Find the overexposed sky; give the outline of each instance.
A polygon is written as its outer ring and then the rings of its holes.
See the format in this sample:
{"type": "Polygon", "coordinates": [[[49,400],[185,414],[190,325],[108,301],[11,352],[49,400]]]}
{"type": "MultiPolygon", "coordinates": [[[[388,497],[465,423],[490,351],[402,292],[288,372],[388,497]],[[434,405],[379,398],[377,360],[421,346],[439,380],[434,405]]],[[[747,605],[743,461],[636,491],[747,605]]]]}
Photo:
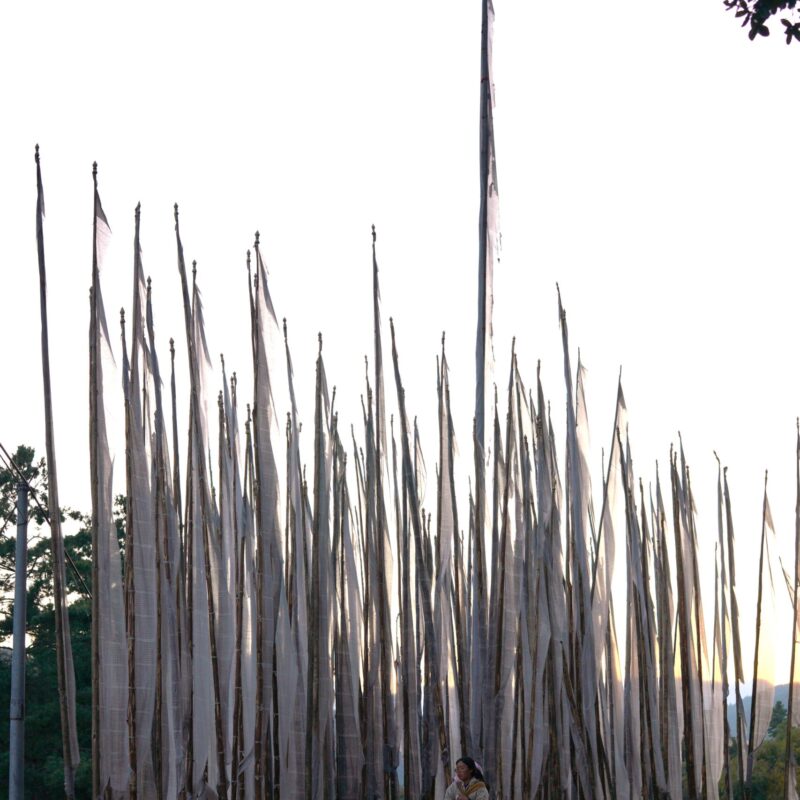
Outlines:
{"type": "MultiPolygon", "coordinates": [[[[327,371],[346,423],[359,421],[364,355],[371,352],[371,223],[377,225],[384,316],[395,318],[408,406],[432,446],[436,422],[435,355],[446,330],[456,425],[462,452],[457,485],[464,496],[471,458],[477,270],[480,0],[327,3],[160,4],[11,4],[0,9],[0,330],[5,352],[0,404],[0,441],[10,449],[23,442],[43,448],[33,145],[40,143],[47,210],[46,235],[56,439],[62,502],[88,510],[88,289],[91,279],[92,161],[99,161],[100,194],[115,238],[102,280],[113,339],[119,306],[130,305],[134,206],[141,200],[145,272],[153,278],[156,335],[165,365],[170,335],[186,357],[171,209],[178,201],[186,258],[197,259],[211,353],[239,372],[243,398],[251,393],[245,252],[259,229],[277,313],[288,318],[301,414],[311,424],[317,332],[322,330],[327,371]]],[[[751,627],[764,469],[770,469],[770,495],[781,553],[791,554],[794,533],[795,419],[800,412],[797,252],[800,110],[796,100],[798,44],[787,48],[778,35],[752,43],[719,1],[524,3],[495,0],[496,132],[503,250],[495,284],[495,346],[498,384],[504,387],[513,335],[525,380],[533,385],[537,358],[562,442],[564,394],[555,286],[559,282],[568,316],[574,366],[578,346],[589,372],[588,405],[600,489],[600,448],[609,448],[618,371],[622,366],[636,473],[649,483],[681,431],[697,498],[704,574],[714,574],[716,449],[729,471],[736,523],[743,623],[751,627]]],[[[428,474],[434,475],[435,448],[427,446],[428,474]]]]}

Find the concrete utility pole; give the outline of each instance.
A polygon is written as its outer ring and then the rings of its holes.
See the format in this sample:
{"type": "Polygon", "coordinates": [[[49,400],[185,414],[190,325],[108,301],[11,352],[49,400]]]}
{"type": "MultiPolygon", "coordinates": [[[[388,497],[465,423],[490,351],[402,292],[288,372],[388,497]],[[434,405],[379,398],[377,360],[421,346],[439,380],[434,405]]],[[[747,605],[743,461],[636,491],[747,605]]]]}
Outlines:
{"type": "Polygon", "coordinates": [[[24,792],[24,726],[25,704],[25,645],[26,623],[26,579],[27,557],[28,491],[26,483],[20,482],[17,486],[17,528],[15,570],[15,591],[13,621],[13,638],[10,715],[9,784],[9,800],[22,800],[24,792]]]}

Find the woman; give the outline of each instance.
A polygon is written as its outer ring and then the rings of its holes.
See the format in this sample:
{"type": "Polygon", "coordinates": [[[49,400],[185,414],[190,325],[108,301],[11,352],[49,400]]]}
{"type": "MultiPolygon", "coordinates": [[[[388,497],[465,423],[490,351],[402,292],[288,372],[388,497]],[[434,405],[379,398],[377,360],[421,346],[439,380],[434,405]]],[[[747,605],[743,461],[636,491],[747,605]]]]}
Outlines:
{"type": "Polygon", "coordinates": [[[448,788],[445,794],[444,800],[489,800],[489,793],[481,769],[471,757],[464,756],[456,762],[456,776],[453,782],[448,788]]]}

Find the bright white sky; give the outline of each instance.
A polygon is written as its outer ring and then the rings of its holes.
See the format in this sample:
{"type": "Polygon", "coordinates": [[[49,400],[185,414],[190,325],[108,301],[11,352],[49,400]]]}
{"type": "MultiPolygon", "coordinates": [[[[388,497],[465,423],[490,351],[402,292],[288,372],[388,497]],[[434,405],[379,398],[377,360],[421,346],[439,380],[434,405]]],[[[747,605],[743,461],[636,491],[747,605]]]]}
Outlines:
{"type": "MultiPolygon", "coordinates": [[[[259,228],[278,316],[287,316],[302,414],[311,420],[317,331],[322,331],[329,382],[337,385],[342,417],[357,423],[365,353],[371,352],[370,223],[377,224],[384,314],[395,316],[409,412],[418,416],[427,443],[436,434],[435,354],[446,329],[457,430],[465,456],[458,479],[463,494],[470,464],[477,281],[479,0],[330,3],[162,4],[10,4],[0,10],[0,74],[4,75],[0,168],[0,332],[4,346],[0,440],[9,449],[26,442],[44,453],[35,228],[34,143],[42,145],[56,437],[62,502],[88,510],[88,291],[91,269],[92,161],[99,161],[101,197],[115,237],[103,279],[112,337],[120,305],[130,306],[134,206],[141,200],[145,271],[153,277],[156,333],[165,365],[170,335],[185,353],[171,204],[179,201],[186,258],[197,259],[211,352],[241,374],[242,397],[248,397],[250,365],[245,254],[259,228]]],[[[524,3],[496,0],[495,56],[496,126],[503,253],[495,284],[495,342],[499,384],[505,384],[512,335],[528,385],[533,383],[537,358],[560,432],[564,395],[555,285],[561,286],[572,338],[589,370],[588,401],[596,465],[610,441],[618,369],[622,366],[637,473],[652,481],[657,458],[665,475],[670,445],[682,432],[698,501],[703,573],[714,578],[716,449],[729,471],[736,523],[743,623],[751,633],[764,468],[769,468],[771,502],[782,554],[791,554],[794,529],[795,419],[799,412],[796,224],[800,167],[794,149],[800,133],[796,64],[800,46],[786,47],[778,35],[752,44],[720,2],[618,2],[524,3]]],[[[779,665],[779,680],[788,676],[788,645],[779,665]]],[[[428,444],[428,470],[432,476],[436,451],[428,444]]]]}

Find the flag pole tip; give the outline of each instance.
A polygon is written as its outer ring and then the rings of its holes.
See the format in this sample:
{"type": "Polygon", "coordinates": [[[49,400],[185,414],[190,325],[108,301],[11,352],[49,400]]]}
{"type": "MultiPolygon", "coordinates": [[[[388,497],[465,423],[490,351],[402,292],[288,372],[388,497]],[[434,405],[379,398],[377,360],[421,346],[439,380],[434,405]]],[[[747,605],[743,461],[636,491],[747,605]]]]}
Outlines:
{"type": "Polygon", "coordinates": [[[97,177],[97,170],[98,166],[96,161],[93,162],[92,171],[93,177],[97,177]]]}
{"type": "Polygon", "coordinates": [[[147,279],[146,284],[147,282],[147,287],[148,293],[151,289],[151,287],[152,281],[151,276],[148,276],[147,279]]]}
{"type": "Polygon", "coordinates": [[[257,230],[255,233],[255,246],[258,247],[260,242],[260,232],[257,230]]]}
{"type": "Polygon", "coordinates": [[[373,245],[376,241],[376,228],[375,224],[372,224],[371,229],[372,233],[372,237],[373,245]]]}
{"type": "Polygon", "coordinates": [[[35,161],[38,165],[39,161],[39,146],[38,142],[35,146],[35,161]]]}
{"type": "Polygon", "coordinates": [[[125,324],[125,312],[124,307],[120,309],[120,318],[121,324],[125,324]]]}

